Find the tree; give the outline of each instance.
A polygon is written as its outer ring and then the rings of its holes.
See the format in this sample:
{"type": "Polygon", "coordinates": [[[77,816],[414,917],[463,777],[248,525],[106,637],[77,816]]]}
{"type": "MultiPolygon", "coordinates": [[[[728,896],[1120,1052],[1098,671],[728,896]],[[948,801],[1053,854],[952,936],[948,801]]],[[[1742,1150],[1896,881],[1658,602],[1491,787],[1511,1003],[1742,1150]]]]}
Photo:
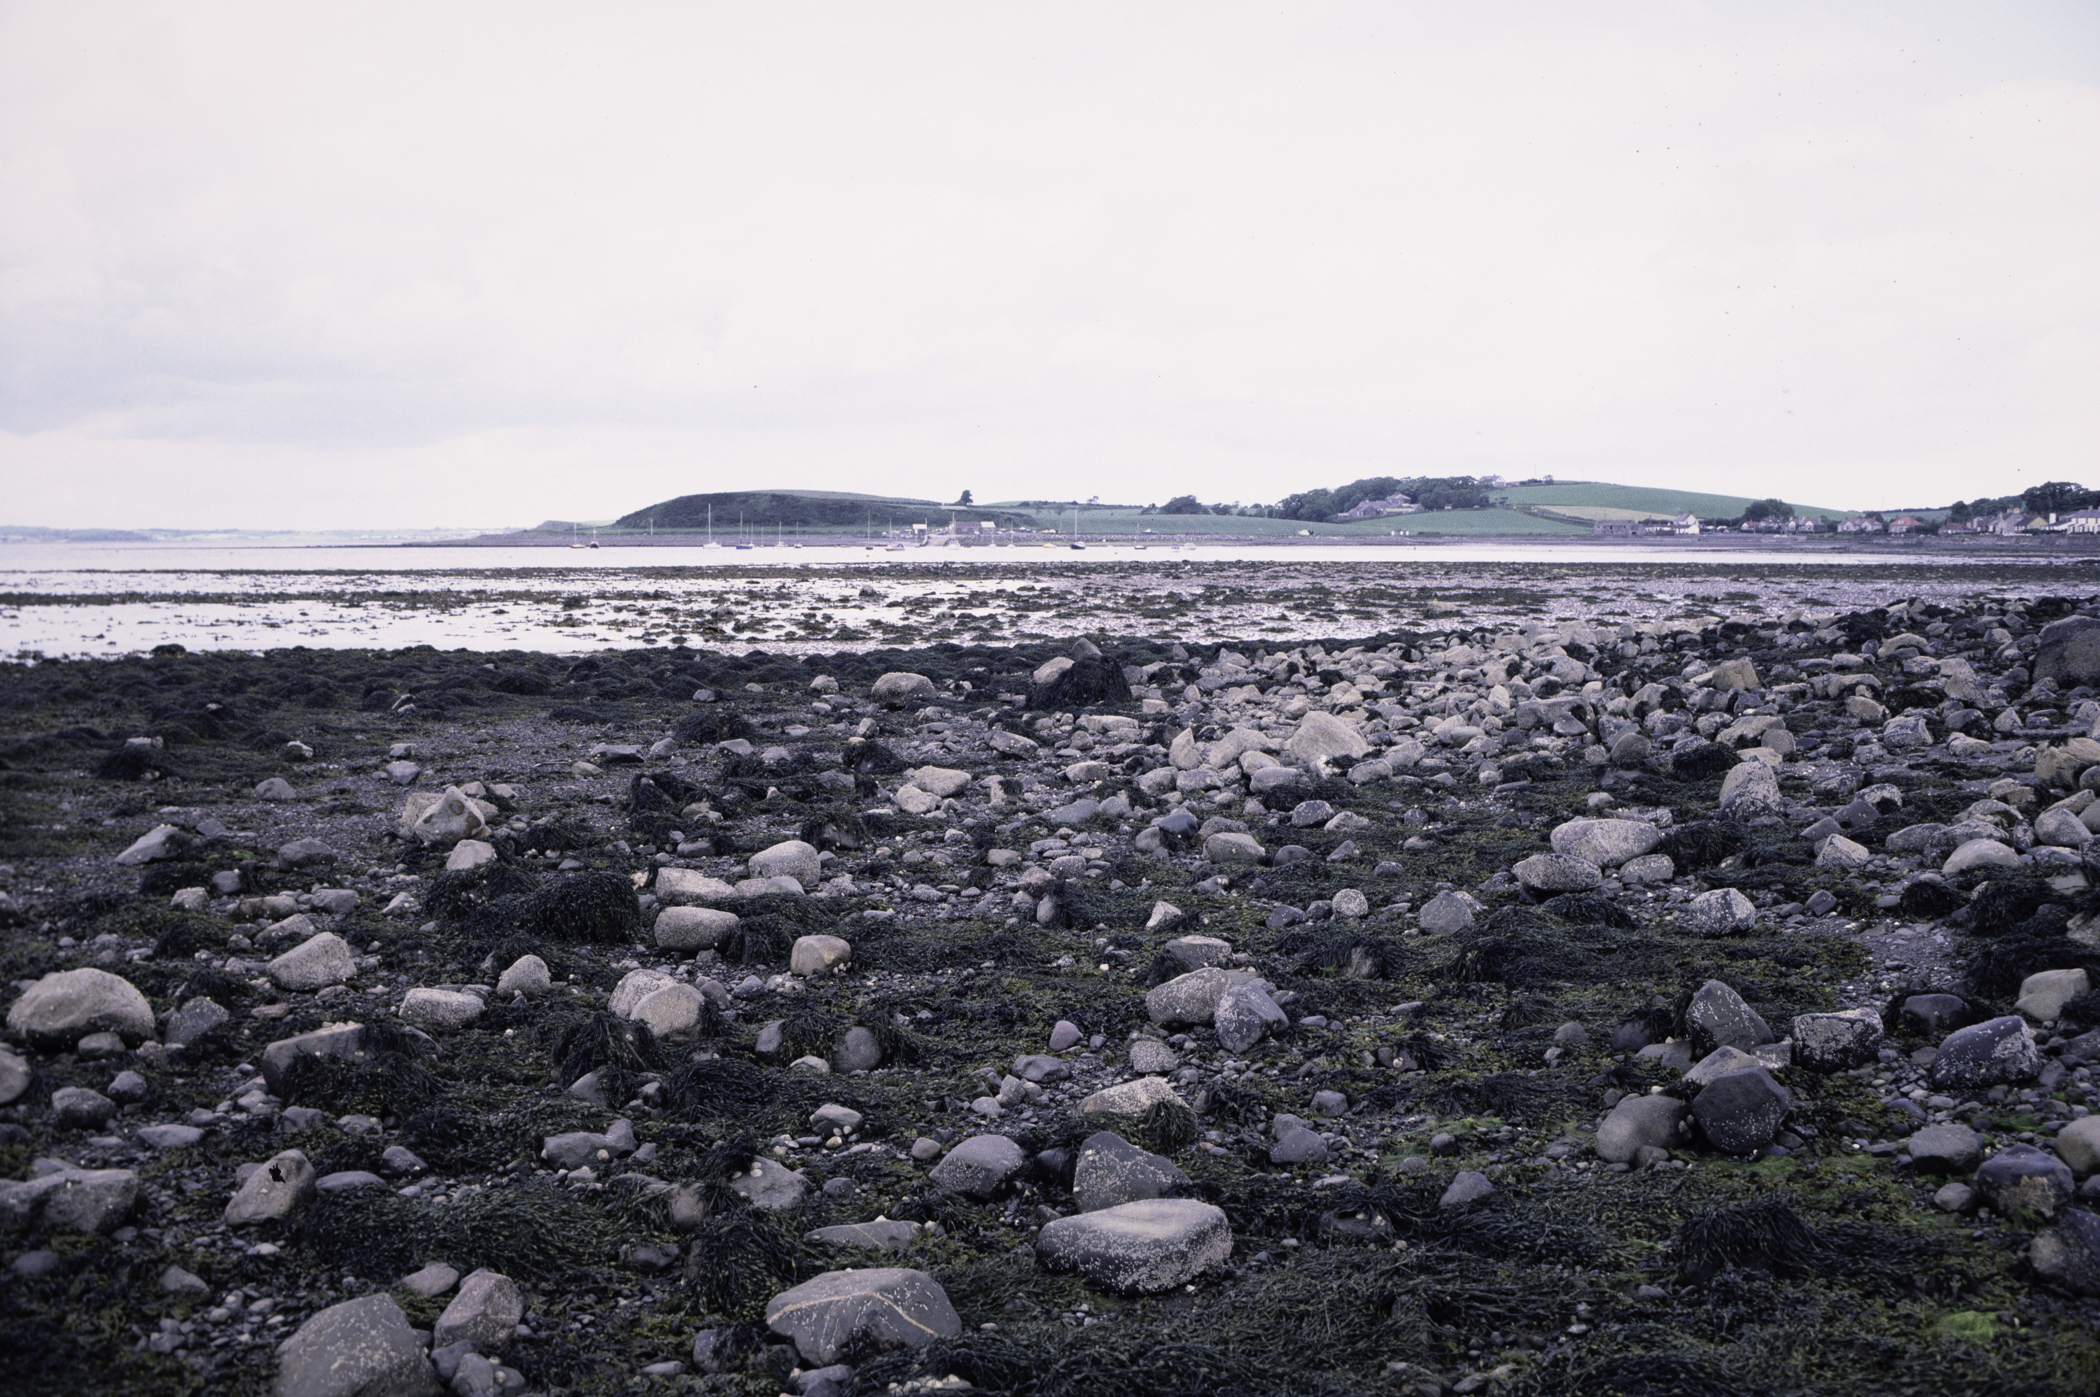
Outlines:
{"type": "Polygon", "coordinates": [[[1968,520],[1974,516],[1974,511],[1971,505],[1965,501],[1957,500],[1950,508],[1948,516],[1948,522],[1959,522],[1968,520]]]}
{"type": "Polygon", "coordinates": [[[1160,510],[1161,514],[1174,515],[1192,515],[1207,512],[1192,493],[1171,498],[1160,510]]]}
{"type": "Polygon", "coordinates": [[[2020,501],[2028,510],[2039,513],[2063,513],[2091,507],[2100,503],[2100,494],[2074,482],[2052,481],[2022,491],[2020,501]]]}
{"type": "Polygon", "coordinates": [[[1791,517],[1792,513],[1791,507],[1777,498],[1768,498],[1754,501],[1744,508],[1742,517],[1746,521],[1755,521],[1769,518],[1782,519],[1791,517]]]}
{"type": "Polygon", "coordinates": [[[962,491],[956,504],[960,506],[970,506],[973,502],[973,495],[971,490],[966,489],[962,491]]]}

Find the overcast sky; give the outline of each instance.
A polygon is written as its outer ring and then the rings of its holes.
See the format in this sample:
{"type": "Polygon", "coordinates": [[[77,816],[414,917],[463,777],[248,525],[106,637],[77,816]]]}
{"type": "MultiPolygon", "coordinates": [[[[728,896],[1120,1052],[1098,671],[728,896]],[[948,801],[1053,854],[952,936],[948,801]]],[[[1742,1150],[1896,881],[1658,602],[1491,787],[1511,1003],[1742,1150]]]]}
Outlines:
{"type": "Polygon", "coordinates": [[[1723,491],[1840,507],[1921,505],[2100,475],[2100,10],[2082,3],[1199,4],[142,4],[0,3],[0,523],[302,527],[503,524],[611,516],[677,493],[783,485],[917,495],[1262,501],[1371,474],[1540,474],[1723,491]]]}

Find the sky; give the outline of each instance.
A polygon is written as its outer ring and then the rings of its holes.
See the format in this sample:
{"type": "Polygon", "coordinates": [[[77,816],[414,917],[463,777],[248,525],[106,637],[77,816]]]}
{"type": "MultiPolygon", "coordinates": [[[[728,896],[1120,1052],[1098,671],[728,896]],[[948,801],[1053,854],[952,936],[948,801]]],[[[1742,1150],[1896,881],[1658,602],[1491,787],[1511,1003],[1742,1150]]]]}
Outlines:
{"type": "Polygon", "coordinates": [[[1547,474],[1859,508],[1921,506],[2100,476],[2100,14],[2093,3],[1374,3],[740,4],[0,3],[0,523],[56,526],[386,528],[607,518],[680,493],[789,486],[938,498],[1265,501],[1370,475],[1547,474]]]}

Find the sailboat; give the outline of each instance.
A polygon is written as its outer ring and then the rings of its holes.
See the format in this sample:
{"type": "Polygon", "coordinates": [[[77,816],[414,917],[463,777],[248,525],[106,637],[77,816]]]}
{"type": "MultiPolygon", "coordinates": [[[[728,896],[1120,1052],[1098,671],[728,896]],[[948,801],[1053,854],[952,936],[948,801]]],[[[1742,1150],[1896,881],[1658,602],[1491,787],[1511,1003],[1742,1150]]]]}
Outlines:
{"type": "Polygon", "coordinates": [[[580,533],[578,524],[572,523],[572,542],[568,546],[572,549],[583,549],[585,546],[580,539],[580,533]]]}
{"type": "Polygon", "coordinates": [[[1076,506],[1073,511],[1074,515],[1074,534],[1069,546],[1072,551],[1085,551],[1086,545],[1079,538],[1079,511],[1076,506]]]}

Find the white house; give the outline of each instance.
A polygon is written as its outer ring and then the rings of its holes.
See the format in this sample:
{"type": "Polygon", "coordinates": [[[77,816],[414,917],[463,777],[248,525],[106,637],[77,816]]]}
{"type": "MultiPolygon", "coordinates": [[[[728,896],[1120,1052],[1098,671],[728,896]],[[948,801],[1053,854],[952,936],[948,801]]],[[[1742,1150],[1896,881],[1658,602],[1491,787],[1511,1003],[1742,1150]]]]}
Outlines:
{"type": "Polygon", "coordinates": [[[1673,517],[1670,528],[1671,534],[1683,536],[1697,536],[1701,530],[1700,520],[1694,515],[1688,512],[1678,514],[1673,517]]]}

